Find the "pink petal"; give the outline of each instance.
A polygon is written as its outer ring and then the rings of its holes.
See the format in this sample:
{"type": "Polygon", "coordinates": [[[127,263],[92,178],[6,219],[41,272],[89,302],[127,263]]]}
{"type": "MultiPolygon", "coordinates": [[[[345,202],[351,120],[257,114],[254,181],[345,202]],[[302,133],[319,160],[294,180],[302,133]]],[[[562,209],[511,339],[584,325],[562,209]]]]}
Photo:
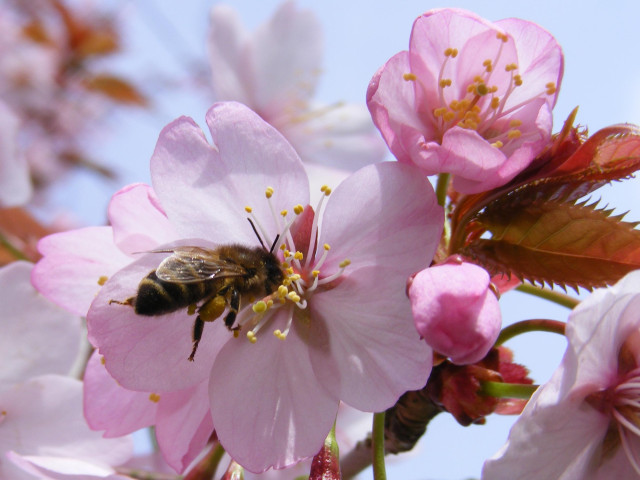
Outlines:
{"type": "Polygon", "coordinates": [[[346,259],[352,260],[348,268],[352,271],[367,266],[391,266],[401,272],[405,277],[428,264],[432,259],[442,231],[444,218],[444,211],[437,203],[432,186],[417,168],[393,162],[387,162],[365,167],[349,177],[331,193],[323,216],[318,245],[328,243],[332,248],[323,269],[330,272],[338,269],[337,264],[346,259]]]}
{"type": "Polygon", "coordinates": [[[116,474],[114,469],[110,467],[88,461],[73,458],[31,455],[21,455],[15,452],[11,451],[6,454],[7,459],[23,471],[21,472],[13,472],[4,478],[10,478],[14,480],[18,478],[34,478],[50,480],[94,480],[98,479],[117,480],[126,480],[130,478],[116,474]]]}
{"type": "Polygon", "coordinates": [[[2,317],[0,341],[0,362],[3,366],[0,372],[0,392],[6,390],[15,384],[38,375],[49,373],[68,374],[78,354],[82,335],[81,319],[70,314],[41,296],[30,283],[30,276],[33,265],[26,262],[14,262],[0,269],[0,304],[2,311],[2,317]]]}
{"type": "Polygon", "coordinates": [[[517,88],[509,98],[509,105],[517,104],[526,99],[538,95],[546,90],[547,83],[552,83],[557,86],[554,95],[544,95],[550,109],[554,107],[557,99],[563,74],[563,54],[560,46],[552,35],[535,23],[520,19],[511,18],[498,21],[494,24],[504,29],[508,34],[514,38],[517,50],[517,62],[520,72],[526,80],[521,89],[517,88]]]}
{"type": "MultiPolygon", "coordinates": [[[[308,346],[298,335],[296,323],[286,340],[282,341],[273,336],[270,331],[259,335],[257,343],[252,344],[242,337],[230,340],[218,356],[211,372],[210,391],[212,417],[218,437],[228,453],[249,471],[259,473],[270,467],[283,468],[318,452],[334,420],[338,407],[338,399],[328,394],[318,382],[310,362],[308,346]]],[[[285,328],[274,324],[268,330],[276,327],[285,328]]]]}
{"type": "Polygon", "coordinates": [[[420,339],[413,325],[409,302],[405,293],[406,276],[378,265],[374,267],[362,268],[349,275],[336,288],[316,294],[311,302],[313,324],[326,326],[326,332],[309,334],[312,345],[310,349],[316,373],[325,387],[349,405],[363,411],[381,411],[392,406],[405,391],[419,389],[424,386],[431,370],[432,352],[420,339]]]}
{"type": "Polygon", "coordinates": [[[292,0],[282,3],[269,22],[257,29],[252,40],[250,53],[254,68],[254,108],[270,123],[284,112],[297,108],[309,98],[314,91],[322,61],[322,32],[320,24],[312,11],[299,9],[292,0]]]}
{"type": "Polygon", "coordinates": [[[88,362],[83,379],[84,414],[90,427],[94,430],[104,431],[105,438],[125,435],[154,424],[158,407],[157,400],[147,392],[142,392],[127,390],[120,385],[108,373],[102,362],[103,356],[95,351],[88,362]]]}
{"type": "Polygon", "coordinates": [[[43,256],[35,266],[32,272],[32,281],[37,290],[52,301],[75,314],[85,316],[100,287],[99,282],[101,278],[110,276],[132,260],[120,251],[113,242],[112,228],[108,227],[89,227],[82,229],[50,235],[40,240],[38,250],[43,256]]]}
{"type": "Polygon", "coordinates": [[[264,194],[267,187],[272,187],[275,191],[271,201],[275,211],[290,210],[297,204],[307,205],[309,196],[306,174],[297,154],[280,134],[246,107],[236,102],[215,104],[206,115],[214,144],[210,145],[199,128],[190,119],[180,118],[163,129],[151,162],[152,177],[154,188],[169,218],[182,238],[202,238],[218,244],[233,241],[257,246],[257,240],[247,220],[246,206],[250,206],[269,234],[275,236],[277,228],[264,194]]]}
{"type": "Polygon", "coordinates": [[[151,250],[162,244],[168,243],[177,239],[177,236],[172,225],[168,220],[154,192],[149,186],[142,184],[134,184],[126,187],[115,193],[110,201],[108,213],[110,223],[113,229],[113,240],[120,250],[127,254],[139,253],[151,250]]]}
{"type": "MultiPolygon", "coordinates": [[[[319,105],[309,112],[308,119],[303,116],[301,120],[280,125],[280,130],[298,153],[305,163],[313,162],[322,166],[340,169],[344,171],[351,172],[371,163],[382,161],[387,152],[386,148],[371,120],[371,116],[363,105],[351,104],[342,104],[326,107],[319,105]]],[[[314,179],[313,175],[309,175],[310,179],[314,179]]]]}
{"type": "Polygon", "coordinates": [[[248,105],[252,105],[251,92],[251,82],[253,78],[250,69],[250,60],[246,45],[248,38],[235,10],[228,5],[218,4],[212,8],[210,18],[211,23],[208,41],[212,78],[213,89],[217,100],[222,101],[234,100],[248,105]]]}
{"type": "Polygon", "coordinates": [[[0,438],[0,452],[13,450],[22,455],[42,455],[80,459],[104,465],[120,465],[132,455],[132,443],[130,438],[104,439],[100,433],[89,429],[82,415],[82,387],[81,382],[67,377],[47,375],[32,379],[1,394],[0,402],[3,410],[2,427],[4,433],[0,438]]]}
{"type": "Polygon", "coordinates": [[[156,436],[160,449],[167,464],[181,474],[203,450],[207,444],[213,432],[213,424],[210,412],[210,403],[208,391],[208,382],[205,381],[189,389],[177,392],[170,392],[161,395],[156,428],[156,436]]]}
{"type": "Polygon", "coordinates": [[[405,163],[412,163],[412,152],[416,146],[423,142],[426,136],[431,137],[435,132],[430,124],[423,124],[416,111],[415,104],[415,91],[412,83],[404,80],[403,75],[410,72],[409,53],[405,51],[395,55],[382,67],[376,73],[369,84],[367,92],[367,105],[374,123],[381,133],[385,141],[398,161],[405,163]]]}

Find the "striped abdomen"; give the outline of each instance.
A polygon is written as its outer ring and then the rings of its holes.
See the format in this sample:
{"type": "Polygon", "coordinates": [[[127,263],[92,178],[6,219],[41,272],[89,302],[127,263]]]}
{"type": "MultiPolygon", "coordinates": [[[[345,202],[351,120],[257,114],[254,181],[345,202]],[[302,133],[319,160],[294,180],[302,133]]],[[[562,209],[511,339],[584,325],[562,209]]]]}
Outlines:
{"type": "Polygon", "coordinates": [[[134,307],[136,314],[151,316],[169,313],[187,307],[200,301],[208,297],[213,293],[217,291],[221,286],[220,280],[216,280],[188,283],[176,283],[168,282],[158,279],[154,270],[140,282],[135,300],[134,307]]]}

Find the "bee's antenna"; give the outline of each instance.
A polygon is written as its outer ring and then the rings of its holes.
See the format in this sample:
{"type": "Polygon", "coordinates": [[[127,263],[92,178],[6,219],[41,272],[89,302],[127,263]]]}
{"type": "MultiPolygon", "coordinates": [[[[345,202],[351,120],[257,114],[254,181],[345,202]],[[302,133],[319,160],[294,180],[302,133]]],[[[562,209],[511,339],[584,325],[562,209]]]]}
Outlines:
{"type": "Polygon", "coordinates": [[[277,234],[271,247],[269,251],[269,253],[273,253],[273,251],[275,247],[278,242],[280,235],[281,234],[277,234]]]}
{"type": "MultiPolygon", "coordinates": [[[[255,226],[252,220],[248,217],[247,218],[252,228],[262,247],[266,250],[266,247],[255,226]]],[[[276,236],[276,242],[277,240],[278,236],[277,238],[276,236]]]]}

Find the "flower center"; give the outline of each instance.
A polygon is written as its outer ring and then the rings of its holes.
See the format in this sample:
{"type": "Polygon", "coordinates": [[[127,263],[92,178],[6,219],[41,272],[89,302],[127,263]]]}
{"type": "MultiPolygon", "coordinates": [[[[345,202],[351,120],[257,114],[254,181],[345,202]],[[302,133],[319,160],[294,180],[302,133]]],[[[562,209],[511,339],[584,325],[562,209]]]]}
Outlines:
{"type": "MultiPolygon", "coordinates": [[[[535,135],[534,131],[527,133],[519,129],[523,122],[514,116],[515,112],[540,96],[537,95],[515,105],[507,105],[507,101],[514,91],[523,84],[523,78],[518,72],[519,66],[515,63],[506,63],[502,58],[505,45],[512,39],[504,33],[496,32],[497,43],[494,57],[482,59],[478,62],[475,73],[471,73],[467,85],[454,85],[452,78],[447,77],[446,72],[455,72],[454,62],[458,55],[458,48],[448,47],[444,52],[444,58],[439,71],[437,82],[437,104],[428,114],[428,121],[433,124],[441,138],[447,130],[455,126],[476,131],[496,148],[514,148],[514,144],[520,145],[526,136],[535,135]],[[508,76],[508,81],[500,80],[501,87],[491,82],[497,67],[501,64],[508,76]]],[[[403,76],[404,80],[418,82],[424,92],[430,92],[414,73],[408,73],[403,76]]],[[[556,84],[547,82],[544,93],[552,96],[556,91],[556,84]]]]}
{"type": "Polygon", "coordinates": [[[626,455],[635,471],[640,475],[640,459],[637,452],[633,450],[633,436],[640,438],[640,367],[628,372],[623,381],[614,388],[613,406],[611,414],[616,423],[622,446],[626,455]]]}
{"type": "Polygon", "coordinates": [[[587,403],[603,414],[611,417],[611,424],[603,442],[603,451],[605,456],[609,456],[617,447],[621,445],[633,469],[640,475],[640,458],[634,447],[638,442],[633,440],[633,436],[640,438],[640,367],[632,370],[625,374],[617,385],[590,395],[586,399],[587,403]]]}
{"type": "Polygon", "coordinates": [[[290,331],[294,318],[308,319],[308,315],[298,313],[306,310],[310,299],[316,290],[324,288],[339,279],[350,262],[347,258],[343,260],[336,271],[326,271],[323,266],[330,253],[331,245],[325,244],[319,248],[316,244],[318,233],[318,221],[324,200],[331,194],[331,189],[325,185],[321,189],[322,195],[315,209],[308,239],[308,245],[305,252],[298,250],[291,229],[295,221],[305,210],[302,205],[293,206],[293,217],[287,209],[277,213],[270,200],[275,190],[269,186],[264,193],[269,204],[271,212],[279,231],[277,238],[271,240],[263,227],[254,215],[250,207],[245,207],[245,211],[250,214],[252,220],[258,227],[262,235],[273,247],[273,251],[280,251],[282,269],[284,274],[284,279],[276,291],[254,303],[251,308],[244,309],[239,316],[239,326],[248,325],[250,329],[246,335],[251,344],[257,342],[257,334],[273,317],[273,313],[278,309],[285,309],[287,313],[287,321],[284,329],[275,329],[272,334],[284,341],[290,331]]]}

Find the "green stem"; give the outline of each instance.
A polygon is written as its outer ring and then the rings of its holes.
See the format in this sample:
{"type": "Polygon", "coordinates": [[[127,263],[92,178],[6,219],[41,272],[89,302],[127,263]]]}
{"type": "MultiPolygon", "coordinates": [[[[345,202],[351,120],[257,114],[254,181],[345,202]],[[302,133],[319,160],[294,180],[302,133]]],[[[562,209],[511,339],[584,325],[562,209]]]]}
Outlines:
{"type": "Polygon", "coordinates": [[[499,382],[483,381],[481,383],[481,394],[489,396],[503,398],[511,398],[526,399],[528,400],[538,387],[538,385],[524,384],[515,384],[499,382]]]}
{"type": "Polygon", "coordinates": [[[445,206],[448,187],[449,182],[450,174],[446,173],[439,174],[436,186],[436,191],[435,189],[437,200],[439,205],[444,207],[445,206]]]}
{"type": "Polygon", "coordinates": [[[29,258],[22,252],[14,246],[11,243],[0,231],[0,246],[2,246],[14,257],[18,260],[24,260],[29,261],[29,258]]]}
{"type": "Polygon", "coordinates": [[[496,346],[498,346],[510,339],[518,335],[529,332],[538,331],[548,332],[563,335],[565,334],[565,322],[547,319],[530,319],[514,323],[502,329],[501,333],[496,341],[496,346]]]}
{"type": "Polygon", "coordinates": [[[372,436],[373,448],[373,476],[374,480],[386,480],[385,456],[384,441],[385,417],[385,411],[378,413],[374,413],[373,420],[372,436]]]}
{"type": "Polygon", "coordinates": [[[521,292],[537,296],[544,299],[551,301],[567,308],[572,309],[579,304],[579,300],[568,295],[546,288],[538,287],[527,283],[523,283],[515,289],[521,292]]]}

